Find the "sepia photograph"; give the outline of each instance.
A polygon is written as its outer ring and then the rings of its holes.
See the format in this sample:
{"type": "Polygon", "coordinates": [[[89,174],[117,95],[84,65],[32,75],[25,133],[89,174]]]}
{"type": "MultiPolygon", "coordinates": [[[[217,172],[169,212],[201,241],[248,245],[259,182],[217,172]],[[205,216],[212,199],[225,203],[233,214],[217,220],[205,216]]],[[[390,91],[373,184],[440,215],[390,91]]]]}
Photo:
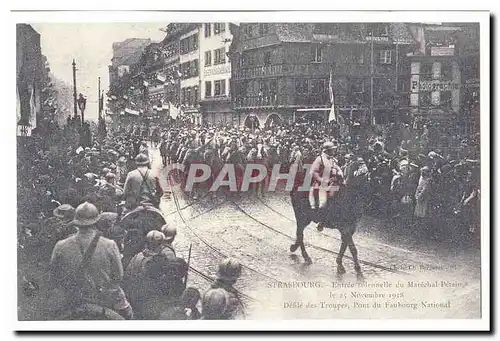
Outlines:
{"type": "MultiPolygon", "coordinates": [[[[111,330],[132,320],[161,322],[165,330],[175,320],[196,320],[205,327],[224,319],[229,327],[241,320],[275,323],[305,320],[317,320],[323,329],[341,329],[344,321],[369,319],[373,326],[396,328],[401,320],[434,320],[437,330],[445,320],[478,321],[489,317],[489,217],[489,194],[482,202],[482,193],[489,184],[489,114],[489,82],[489,64],[483,62],[489,54],[489,13],[476,11],[462,20],[429,21],[425,15],[384,19],[384,12],[367,20],[336,13],[337,20],[320,20],[323,16],[292,20],[275,12],[276,21],[247,20],[245,15],[226,13],[218,23],[187,15],[185,21],[164,12],[162,21],[137,20],[97,22],[37,20],[16,21],[17,297],[17,319],[27,329],[56,321],[104,320],[111,330]]],[[[179,330],[192,330],[197,324],[175,324],[179,330]]]]}

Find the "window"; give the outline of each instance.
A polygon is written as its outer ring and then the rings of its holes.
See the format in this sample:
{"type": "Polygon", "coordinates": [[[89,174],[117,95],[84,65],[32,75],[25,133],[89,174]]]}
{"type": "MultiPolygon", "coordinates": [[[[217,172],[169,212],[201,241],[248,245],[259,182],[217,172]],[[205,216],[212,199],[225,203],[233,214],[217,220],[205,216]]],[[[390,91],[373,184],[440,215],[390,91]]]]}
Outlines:
{"type": "Polygon", "coordinates": [[[192,100],[191,104],[194,105],[198,103],[199,97],[199,91],[198,86],[194,86],[192,92],[192,100]]]}
{"type": "Polygon", "coordinates": [[[223,47],[216,50],[214,50],[214,65],[222,64],[225,63],[225,47],[223,47]]]}
{"type": "Polygon", "coordinates": [[[380,64],[391,64],[391,58],[392,54],[390,53],[393,51],[389,50],[383,50],[381,51],[380,52],[380,56],[379,58],[380,64]]]}
{"type": "Polygon", "coordinates": [[[452,95],[451,91],[441,91],[440,94],[440,104],[443,106],[451,106],[452,99],[452,95]]]}
{"type": "Polygon", "coordinates": [[[308,80],[306,79],[300,79],[295,81],[295,85],[296,93],[300,94],[304,94],[308,93],[308,80]]]}
{"type": "Polygon", "coordinates": [[[198,76],[199,72],[198,61],[198,59],[183,63],[180,66],[180,71],[182,75],[181,77],[184,79],[198,76]]]}
{"type": "Polygon", "coordinates": [[[356,52],[356,62],[359,64],[364,64],[364,51],[362,50],[356,52]]]}
{"type": "Polygon", "coordinates": [[[206,81],[205,84],[205,97],[208,98],[212,97],[212,82],[210,81],[206,81]]]}
{"type": "Polygon", "coordinates": [[[432,63],[421,63],[420,70],[420,74],[423,75],[429,76],[432,75],[432,63]]]}
{"type": "Polygon", "coordinates": [[[191,68],[191,77],[195,77],[199,75],[199,70],[198,59],[191,61],[190,70],[191,68]]]}
{"type": "Polygon", "coordinates": [[[210,37],[211,35],[211,24],[209,23],[205,23],[204,26],[204,36],[206,37],[210,37]]]}
{"type": "Polygon", "coordinates": [[[446,80],[452,80],[452,65],[449,63],[444,62],[441,66],[441,79],[446,80]]]}
{"type": "Polygon", "coordinates": [[[269,32],[269,24],[265,23],[261,23],[260,25],[259,23],[259,34],[260,36],[267,35],[269,32]]]}
{"type": "Polygon", "coordinates": [[[210,66],[212,62],[211,60],[212,55],[211,51],[205,51],[205,66],[210,66]]]}
{"type": "Polygon", "coordinates": [[[190,36],[181,40],[180,43],[180,53],[182,54],[186,54],[193,51],[198,49],[198,34],[194,34],[190,36]]]}
{"type": "Polygon", "coordinates": [[[215,23],[214,26],[214,35],[217,35],[223,33],[221,32],[225,32],[225,28],[226,24],[224,23],[215,23]]]}
{"type": "Polygon", "coordinates": [[[245,24],[244,29],[244,34],[248,37],[252,37],[253,35],[253,24],[245,24]]]}
{"type": "Polygon", "coordinates": [[[387,37],[389,32],[389,28],[387,24],[378,24],[377,27],[377,36],[383,37],[387,37]]]}
{"type": "Polygon", "coordinates": [[[268,51],[264,52],[264,66],[268,66],[271,65],[271,51],[268,51]]]}
{"type": "Polygon", "coordinates": [[[354,93],[364,93],[364,80],[362,79],[353,79],[351,82],[351,92],[354,93]]]}
{"type": "Polygon", "coordinates": [[[226,94],[225,84],[225,80],[216,80],[218,81],[214,81],[214,96],[225,96],[226,94]]]}
{"type": "Polygon", "coordinates": [[[410,83],[408,79],[398,79],[398,92],[409,92],[409,87],[410,83]]]}
{"type": "Polygon", "coordinates": [[[312,80],[311,81],[311,93],[318,94],[325,93],[325,80],[321,79],[314,79],[312,80]]]}
{"type": "Polygon", "coordinates": [[[429,92],[420,92],[419,94],[419,98],[420,106],[425,107],[429,107],[431,104],[431,93],[429,92]]]}
{"type": "Polygon", "coordinates": [[[380,24],[373,24],[371,25],[370,34],[376,37],[388,37],[389,30],[389,26],[386,24],[378,23],[380,24]]]}
{"type": "Polygon", "coordinates": [[[312,62],[318,63],[322,62],[322,46],[320,45],[314,45],[312,48],[312,62]]]}

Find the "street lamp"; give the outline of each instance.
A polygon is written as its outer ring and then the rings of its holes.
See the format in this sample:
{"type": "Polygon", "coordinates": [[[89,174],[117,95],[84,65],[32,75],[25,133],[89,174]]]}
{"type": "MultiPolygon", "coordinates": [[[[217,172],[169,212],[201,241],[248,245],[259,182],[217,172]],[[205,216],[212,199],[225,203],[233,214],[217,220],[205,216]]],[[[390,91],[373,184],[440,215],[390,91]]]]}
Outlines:
{"type": "Polygon", "coordinates": [[[78,105],[78,106],[81,112],[82,120],[82,127],[84,123],[84,113],[86,105],[86,99],[80,92],[79,97],[77,101],[78,105]]]}

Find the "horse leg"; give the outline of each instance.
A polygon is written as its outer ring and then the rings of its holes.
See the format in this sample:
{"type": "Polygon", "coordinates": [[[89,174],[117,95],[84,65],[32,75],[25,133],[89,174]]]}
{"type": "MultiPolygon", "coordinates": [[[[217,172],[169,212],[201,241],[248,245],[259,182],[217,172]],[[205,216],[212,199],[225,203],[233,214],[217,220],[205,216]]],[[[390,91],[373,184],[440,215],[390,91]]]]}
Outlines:
{"type": "Polygon", "coordinates": [[[348,233],[350,234],[345,234],[347,235],[348,245],[350,251],[352,255],[355,266],[354,265],[356,273],[361,273],[361,269],[358,258],[358,254],[357,249],[354,243],[352,234],[348,233]]]}
{"type": "Polygon", "coordinates": [[[296,234],[296,239],[295,243],[290,246],[290,252],[295,252],[303,242],[303,235],[304,227],[300,227],[297,223],[296,234]]]}
{"type": "Polygon", "coordinates": [[[339,251],[338,256],[336,260],[337,266],[337,272],[340,274],[344,274],[346,271],[342,263],[342,260],[348,245],[347,240],[346,234],[342,233],[341,234],[341,245],[339,251]]]}

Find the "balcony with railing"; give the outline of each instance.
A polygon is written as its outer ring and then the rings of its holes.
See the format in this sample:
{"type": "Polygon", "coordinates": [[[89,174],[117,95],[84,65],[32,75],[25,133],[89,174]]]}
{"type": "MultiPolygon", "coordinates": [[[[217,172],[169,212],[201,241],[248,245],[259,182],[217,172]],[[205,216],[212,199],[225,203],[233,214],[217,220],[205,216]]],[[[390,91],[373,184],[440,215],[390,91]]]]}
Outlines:
{"type": "Polygon", "coordinates": [[[311,77],[328,77],[331,70],[334,75],[343,75],[358,76],[365,75],[369,70],[369,63],[356,63],[336,63],[335,64],[325,63],[295,64],[280,64],[265,66],[259,66],[243,68],[233,70],[233,79],[247,79],[286,76],[301,77],[313,76],[311,77]]]}
{"type": "Polygon", "coordinates": [[[323,107],[329,105],[329,97],[327,93],[315,94],[298,94],[278,93],[280,94],[268,95],[258,95],[235,98],[234,104],[235,108],[253,108],[294,107],[323,107]]]}

